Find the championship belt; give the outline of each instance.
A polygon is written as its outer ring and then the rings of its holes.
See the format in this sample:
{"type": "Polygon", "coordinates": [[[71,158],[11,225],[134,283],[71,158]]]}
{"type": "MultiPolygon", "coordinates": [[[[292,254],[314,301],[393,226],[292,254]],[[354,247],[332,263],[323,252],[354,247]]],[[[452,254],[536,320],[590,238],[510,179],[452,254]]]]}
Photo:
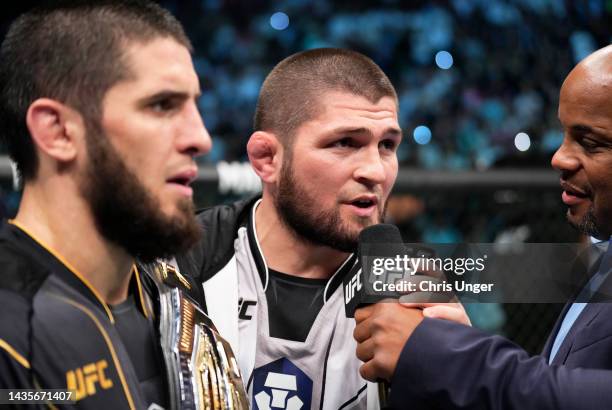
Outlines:
{"type": "Polygon", "coordinates": [[[183,289],[192,289],[189,281],[172,266],[164,262],[157,262],[152,267],[152,278],[158,287],[160,304],[159,327],[164,358],[168,372],[168,380],[170,387],[169,401],[171,408],[176,410],[225,409],[249,409],[248,402],[237,362],[228,342],[221,337],[211,320],[187,294],[183,289]]]}

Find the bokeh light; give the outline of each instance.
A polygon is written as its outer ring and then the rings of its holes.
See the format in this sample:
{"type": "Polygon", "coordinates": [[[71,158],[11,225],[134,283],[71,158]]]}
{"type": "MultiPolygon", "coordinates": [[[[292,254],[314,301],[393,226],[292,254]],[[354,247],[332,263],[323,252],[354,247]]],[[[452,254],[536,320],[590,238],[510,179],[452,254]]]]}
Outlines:
{"type": "Polygon", "coordinates": [[[452,67],[453,63],[453,58],[451,54],[447,51],[443,50],[436,53],[435,57],[435,61],[437,66],[442,69],[448,69],[452,67]]]}
{"type": "Polygon", "coordinates": [[[424,145],[428,144],[431,140],[432,135],[431,131],[427,126],[423,125],[419,125],[414,129],[413,136],[414,139],[417,144],[424,145]]]}
{"type": "Polygon", "coordinates": [[[523,132],[520,132],[515,136],[514,143],[515,146],[518,150],[523,152],[528,150],[529,149],[531,145],[531,141],[529,135],[523,132]]]}
{"type": "Polygon", "coordinates": [[[289,25],[289,19],[288,15],[282,12],[276,12],[271,16],[270,21],[270,25],[276,30],[282,30],[286,29],[289,25]]]}

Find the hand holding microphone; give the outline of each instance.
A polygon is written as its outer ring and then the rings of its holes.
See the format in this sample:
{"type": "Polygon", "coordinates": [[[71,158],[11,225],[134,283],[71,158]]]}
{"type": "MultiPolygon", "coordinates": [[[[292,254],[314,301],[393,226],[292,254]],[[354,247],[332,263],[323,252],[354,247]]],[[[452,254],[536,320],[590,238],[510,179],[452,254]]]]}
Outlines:
{"type": "MultiPolygon", "coordinates": [[[[390,380],[394,372],[402,349],[414,330],[423,321],[423,311],[430,317],[449,320],[469,325],[469,319],[460,303],[447,303],[455,300],[454,295],[443,292],[422,292],[418,291],[406,294],[406,292],[376,292],[373,286],[372,273],[368,264],[373,256],[406,255],[410,253],[403,244],[400,233],[394,225],[380,224],[365,228],[360,234],[358,253],[358,263],[344,280],[346,317],[354,317],[357,323],[353,334],[358,344],[356,354],[364,363],[360,369],[360,373],[365,379],[373,381],[390,380]]],[[[414,283],[425,281],[435,282],[440,280],[432,271],[418,275],[410,275],[409,280],[414,283]]]]}
{"type": "MultiPolygon", "coordinates": [[[[408,249],[404,246],[398,229],[394,225],[386,224],[378,224],[366,228],[360,233],[357,254],[358,261],[343,281],[346,316],[353,317],[356,309],[362,306],[380,302],[387,299],[408,302],[431,303],[444,303],[457,301],[453,293],[447,290],[442,290],[444,278],[444,273],[425,269],[425,265],[414,269],[414,261],[432,256],[432,250],[424,247],[412,247],[408,249]]],[[[415,304],[410,307],[421,307],[415,304]]]]}
{"type": "Polygon", "coordinates": [[[406,250],[403,244],[400,233],[396,226],[388,224],[377,224],[364,229],[360,232],[357,254],[357,262],[349,274],[343,280],[345,308],[347,317],[354,317],[355,310],[360,307],[379,302],[385,299],[397,299],[402,293],[384,291],[380,292],[375,290],[372,283],[373,275],[364,272],[364,267],[368,266],[368,258],[373,255],[401,255],[406,254],[406,250]]]}
{"type": "Polygon", "coordinates": [[[376,381],[383,379],[389,381],[393,374],[401,353],[405,344],[414,330],[424,318],[420,309],[408,309],[397,303],[378,303],[358,309],[355,313],[356,326],[353,335],[358,344],[356,352],[358,358],[365,363],[360,368],[360,374],[365,380],[376,381]]]}

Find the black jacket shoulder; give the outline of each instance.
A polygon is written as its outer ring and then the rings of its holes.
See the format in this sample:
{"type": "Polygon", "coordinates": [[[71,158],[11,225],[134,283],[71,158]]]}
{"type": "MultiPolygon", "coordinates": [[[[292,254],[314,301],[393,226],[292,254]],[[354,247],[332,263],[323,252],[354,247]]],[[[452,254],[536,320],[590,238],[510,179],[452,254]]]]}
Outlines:
{"type": "Polygon", "coordinates": [[[29,386],[29,364],[31,344],[29,337],[31,332],[30,325],[33,309],[33,299],[42,286],[49,275],[49,269],[32,253],[28,242],[29,240],[21,230],[3,221],[0,227],[0,299],[2,307],[0,311],[0,340],[2,344],[0,348],[0,388],[11,388],[29,386]]]}
{"type": "Polygon", "coordinates": [[[23,243],[27,240],[21,236],[25,235],[4,221],[0,229],[0,290],[14,292],[19,294],[30,301],[49,274],[49,270],[44,267],[23,243]]]}
{"type": "Polygon", "coordinates": [[[178,255],[176,259],[181,273],[194,277],[201,283],[209,279],[229,262],[234,254],[234,242],[239,227],[246,223],[252,206],[260,197],[256,196],[227,205],[222,205],[211,207],[198,211],[197,218],[203,230],[202,237],[188,252],[178,255]]]}

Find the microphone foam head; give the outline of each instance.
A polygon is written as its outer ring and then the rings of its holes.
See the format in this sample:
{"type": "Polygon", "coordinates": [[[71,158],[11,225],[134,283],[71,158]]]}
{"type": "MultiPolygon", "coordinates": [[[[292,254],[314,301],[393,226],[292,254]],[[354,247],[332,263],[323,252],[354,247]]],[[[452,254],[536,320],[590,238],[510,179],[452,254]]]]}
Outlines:
{"type": "Polygon", "coordinates": [[[399,229],[395,225],[389,224],[377,224],[368,227],[362,230],[359,236],[359,243],[382,244],[403,243],[399,229]]]}

